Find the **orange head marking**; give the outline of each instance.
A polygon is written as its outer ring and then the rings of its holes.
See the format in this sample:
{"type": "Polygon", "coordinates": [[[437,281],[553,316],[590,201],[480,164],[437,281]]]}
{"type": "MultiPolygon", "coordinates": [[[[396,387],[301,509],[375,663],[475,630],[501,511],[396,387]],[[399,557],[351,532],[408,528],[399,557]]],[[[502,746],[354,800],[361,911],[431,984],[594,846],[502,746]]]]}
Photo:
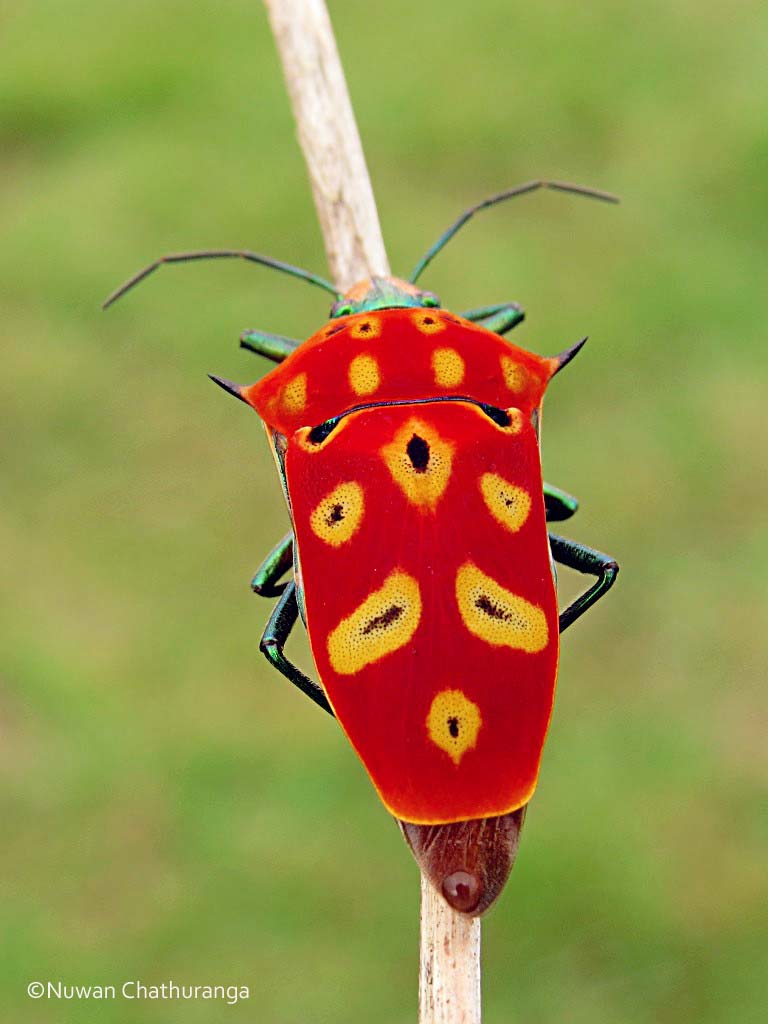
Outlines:
{"type": "Polygon", "coordinates": [[[432,292],[423,291],[411,283],[394,277],[386,277],[372,276],[353,285],[331,308],[330,319],[361,313],[393,308],[435,308],[440,306],[440,300],[432,292]]]}

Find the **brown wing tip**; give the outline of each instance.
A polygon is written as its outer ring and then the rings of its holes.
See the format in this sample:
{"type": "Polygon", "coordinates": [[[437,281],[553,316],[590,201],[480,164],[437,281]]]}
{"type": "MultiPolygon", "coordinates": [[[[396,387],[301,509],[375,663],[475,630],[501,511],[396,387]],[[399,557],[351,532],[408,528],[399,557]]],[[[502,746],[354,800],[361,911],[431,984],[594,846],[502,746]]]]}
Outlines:
{"type": "Polygon", "coordinates": [[[514,863],[525,813],[524,806],[504,815],[439,825],[421,825],[399,820],[399,824],[422,872],[453,909],[468,916],[480,916],[490,908],[502,892],[514,863]]]}

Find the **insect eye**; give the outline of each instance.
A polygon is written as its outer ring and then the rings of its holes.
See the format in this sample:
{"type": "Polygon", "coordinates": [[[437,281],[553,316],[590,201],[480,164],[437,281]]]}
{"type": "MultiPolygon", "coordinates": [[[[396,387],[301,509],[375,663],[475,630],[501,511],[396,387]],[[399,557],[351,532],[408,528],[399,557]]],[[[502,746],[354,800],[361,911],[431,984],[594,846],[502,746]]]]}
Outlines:
{"type": "Polygon", "coordinates": [[[423,293],[422,298],[422,303],[424,307],[432,308],[436,308],[440,306],[440,301],[437,296],[432,293],[423,293]]]}
{"type": "Polygon", "coordinates": [[[339,317],[351,315],[353,311],[353,308],[351,304],[346,303],[341,305],[335,305],[331,312],[332,317],[339,317]]]}

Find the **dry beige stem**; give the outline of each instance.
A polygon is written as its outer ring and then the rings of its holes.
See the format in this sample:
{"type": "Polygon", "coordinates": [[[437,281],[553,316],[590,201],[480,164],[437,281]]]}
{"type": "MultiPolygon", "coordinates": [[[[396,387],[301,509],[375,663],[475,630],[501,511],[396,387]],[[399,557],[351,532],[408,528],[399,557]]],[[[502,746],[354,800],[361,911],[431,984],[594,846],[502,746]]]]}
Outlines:
{"type": "MultiPolygon", "coordinates": [[[[370,275],[388,275],[389,269],[370,180],[327,10],[323,0],[265,0],[283,66],[301,145],[307,164],[331,273],[336,286],[341,290],[370,275]]],[[[480,986],[480,921],[456,913],[422,877],[421,942],[419,999],[419,1024],[479,1024],[481,1017],[480,986]]]]}
{"type": "Polygon", "coordinates": [[[374,198],[357,127],[326,6],[323,0],[264,0],[283,66],[300,142],[307,165],[331,273],[335,284],[342,290],[371,274],[387,276],[389,269],[374,198]]]}
{"type": "Polygon", "coordinates": [[[454,911],[422,875],[421,886],[421,938],[419,984],[419,1024],[479,1024],[481,1017],[481,965],[480,961],[481,927],[479,918],[469,918],[454,911]]]}

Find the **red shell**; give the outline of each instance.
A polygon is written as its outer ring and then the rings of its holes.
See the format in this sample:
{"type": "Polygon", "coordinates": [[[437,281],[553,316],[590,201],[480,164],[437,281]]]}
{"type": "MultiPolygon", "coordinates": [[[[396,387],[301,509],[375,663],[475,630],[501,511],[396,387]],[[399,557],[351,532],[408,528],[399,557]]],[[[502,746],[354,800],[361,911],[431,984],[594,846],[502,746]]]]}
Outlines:
{"type": "Polygon", "coordinates": [[[397,309],[353,315],[329,322],[259,382],[242,390],[242,394],[271,428],[289,437],[298,427],[317,425],[347,409],[370,403],[460,395],[501,408],[513,405],[528,414],[540,405],[546,385],[559,364],[556,359],[543,358],[519,348],[488,330],[441,309],[397,309]]]}
{"type": "MultiPolygon", "coordinates": [[[[476,403],[435,402],[366,408],[346,415],[322,443],[312,444],[308,427],[289,436],[285,462],[312,651],[324,689],[341,724],[366,767],[385,805],[398,818],[427,825],[500,815],[526,804],[534,790],[553,701],[558,653],[558,614],[547,539],[538,447],[528,416],[512,408],[509,426],[499,426],[476,403]]],[[[450,320],[451,344],[468,352],[467,370],[488,387],[479,397],[498,406],[502,387],[490,374],[491,356],[481,351],[479,364],[469,362],[469,349],[489,333],[473,328],[468,338],[450,320]]],[[[415,342],[400,353],[402,387],[422,371],[422,355],[415,342]]],[[[312,398],[313,422],[350,404],[318,394],[312,398]]],[[[312,351],[292,357],[294,367],[314,365],[322,343],[315,338],[312,351]]],[[[345,357],[335,355],[336,338],[323,359],[338,368],[345,357]]],[[[385,318],[405,322],[411,314],[391,311],[385,318]]],[[[287,419],[278,416],[272,424],[289,431],[287,419]]],[[[537,404],[541,394],[531,391],[527,401],[537,404]]],[[[267,384],[262,395],[280,393],[267,384]]]]}

